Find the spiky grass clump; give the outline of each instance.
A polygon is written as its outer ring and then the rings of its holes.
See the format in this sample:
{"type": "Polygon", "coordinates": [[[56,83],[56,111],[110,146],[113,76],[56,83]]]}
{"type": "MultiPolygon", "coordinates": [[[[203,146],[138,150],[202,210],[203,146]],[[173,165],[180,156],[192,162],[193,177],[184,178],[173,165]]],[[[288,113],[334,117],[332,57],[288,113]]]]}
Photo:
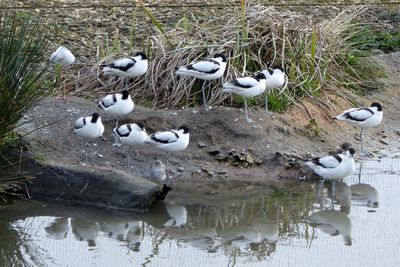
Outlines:
{"type": "Polygon", "coordinates": [[[9,138],[13,136],[12,131],[19,125],[17,125],[25,113],[43,97],[51,93],[51,88],[52,80],[49,75],[48,68],[49,64],[43,64],[47,59],[46,51],[47,51],[49,28],[43,26],[38,18],[22,12],[8,12],[0,12],[0,125],[0,193],[10,189],[14,189],[20,185],[21,178],[18,173],[18,169],[12,160],[8,158],[10,150],[9,146],[16,138],[9,138]],[[4,170],[10,171],[9,167],[15,170],[11,173],[4,173],[4,170]]]}
{"type": "MultiPolygon", "coordinates": [[[[181,19],[174,28],[149,39],[147,50],[151,58],[151,63],[144,79],[139,79],[131,85],[135,100],[142,103],[152,102],[152,106],[162,108],[179,108],[183,106],[197,106],[199,85],[195,79],[186,77],[176,77],[175,72],[175,67],[187,64],[197,59],[207,57],[217,52],[222,52],[229,56],[229,65],[228,70],[223,80],[227,80],[244,75],[251,75],[255,72],[265,69],[274,65],[284,66],[289,79],[288,89],[282,93],[285,97],[274,103],[285,103],[285,108],[277,105],[275,110],[283,110],[288,106],[286,99],[295,104],[298,98],[309,97],[314,100],[317,105],[328,105],[323,97],[326,90],[334,91],[344,80],[336,78],[346,74],[337,58],[346,48],[346,38],[343,34],[351,28],[353,18],[365,10],[364,8],[344,11],[333,19],[318,23],[314,22],[312,18],[295,12],[276,10],[270,7],[260,6],[243,6],[231,8],[236,12],[228,12],[224,15],[216,17],[200,18],[193,17],[181,19]]],[[[78,89],[82,95],[87,91],[93,92],[93,88],[102,93],[106,90],[114,87],[115,83],[93,73],[99,74],[99,67],[104,61],[94,67],[97,72],[80,71],[87,74],[81,77],[81,84],[85,84],[85,90],[78,89]]],[[[222,80],[211,81],[207,90],[207,102],[213,105],[219,105],[224,104],[235,105],[235,98],[220,91],[222,80]]]]}

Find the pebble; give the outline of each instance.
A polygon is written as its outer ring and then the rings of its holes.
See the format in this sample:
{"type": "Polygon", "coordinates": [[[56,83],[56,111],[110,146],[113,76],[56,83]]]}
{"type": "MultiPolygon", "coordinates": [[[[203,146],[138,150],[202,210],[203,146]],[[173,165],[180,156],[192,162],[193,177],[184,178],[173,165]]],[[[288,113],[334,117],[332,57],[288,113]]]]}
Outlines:
{"type": "Polygon", "coordinates": [[[184,167],[182,166],[180,166],[176,169],[180,172],[183,172],[184,171],[184,167]]]}
{"type": "Polygon", "coordinates": [[[208,145],[203,142],[199,141],[198,144],[199,147],[202,148],[206,147],[208,145]]]}

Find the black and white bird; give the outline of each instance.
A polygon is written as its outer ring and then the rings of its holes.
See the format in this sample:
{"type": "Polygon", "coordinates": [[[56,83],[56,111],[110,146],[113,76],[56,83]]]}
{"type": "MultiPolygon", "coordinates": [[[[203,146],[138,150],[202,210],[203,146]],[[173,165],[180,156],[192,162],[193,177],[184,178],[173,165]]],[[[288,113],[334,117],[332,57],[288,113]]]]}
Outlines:
{"type": "Polygon", "coordinates": [[[260,73],[255,76],[251,77],[243,77],[232,80],[223,84],[223,92],[230,92],[244,97],[245,115],[245,119],[247,123],[251,123],[252,121],[248,116],[247,98],[257,96],[264,92],[265,88],[266,77],[264,73],[260,73]]]}
{"type": "Polygon", "coordinates": [[[141,122],[136,122],[138,123],[134,123],[124,124],[120,126],[113,129],[114,132],[117,137],[120,141],[122,145],[126,145],[130,147],[129,148],[126,153],[126,155],[128,166],[128,173],[130,174],[131,170],[131,166],[129,152],[130,154],[131,149],[138,145],[143,145],[148,136],[143,123],[141,122]]]}
{"type": "Polygon", "coordinates": [[[380,103],[375,102],[369,107],[353,108],[345,111],[339,115],[334,118],[336,120],[343,121],[348,123],[356,127],[360,127],[361,152],[363,155],[367,155],[363,148],[363,128],[373,128],[378,126],[382,122],[383,112],[382,107],[380,103]]]}
{"type": "Polygon", "coordinates": [[[274,69],[267,70],[263,70],[262,73],[264,73],[266,77],[265,88],[265,94],[266,92],[265,99],[265,111],[267,114],[271,114],[270,113],[268,109],[268,93],[272,90],[280,87],[284,85],[285,83],[285,79],[286,75],[282,67],[278,66],[276,66],[272,68],[274,69]]]}
{"type": "MultiPolygon", "coordinates": [[[[75,61],[75,57],[72,53],[68,48],[64,46],[59,46],[56,51],[51,54],[50,58],[50,62],[54,64],[59,65],[60,69],[60,79],[63,80],[62,69],[74,63],[75,61]]],[[[63,88],[63,95],[61,98],[65,99],[66,97],[66,87],[64,83],[63,88]]],[[[59,98],[61,97],[56,97],[59,98]]]]}
{"type": "Polygon", "coordinates": [[[218,79],[222,77],[225,71],[227,64],[227,59],[223,54],[219,53],[210,58],[205,60],[194,62],[188,65],[178,67],[176,73],[177,75],[194,77],[203,80],[202,87],[203,104],[206,108],[205,83],[205,81],[214,80],[218,79]]]}
{"type": "MultiPolygon", "coordinates": [[[[102,123],[101,118],[99,114],[95,112],[91,116],[83,117],[79,118],[75,123],[75,128],[74,132],[79,136],[83,138],[83,142],[84,146],[85,147],[85,139],[92,140],[98,138],[102,136],[104,132],[104,126],[102,123]]],[[[87,155],[87,149],[85,148],[85,154],[86,164],[86,166],[88,162],[87,155]]]]}
{"type": "MultiPolygon", "coordinates": [[[[116,117],[116,126],[114,127],[118,127],[119,119],[120,118],[128,114],[133,110],[134,106],[134,102],[133,102],[129,93],[126,89],[119,93],[106,95],[99,103],[98,106],[102,109],[107,113],[112,115],[112,116],[116,117]]],[[[118,142],[118,138],[116,138],[114,145],[117,146],[121,146],[118,142]]]]}
{"type": "Polygon", "coordinates": [[[128,89],[128,85],[127,83],[129,78],[132,78],[144,75],[148,68],[148,60],[146,54],[142,52],[138,52],[132,57],[118,59],[104,67],[103,71],[105,75],[109,75],[121,77],[125,79],[125,89],[128,89]]]}
{"type": "Polygon", "coordinates": [[[156,147],[161,150],[166,152],[166,160],[165,158],[167,173],[167,179],[168,177],[168,152],[173,152],[185,150],[189,143],[189,129],[185,126],[180,126],[177,130],[161,131],[149,135],[145,143],[150,144],[156,147]]]}
{"type": "Polygon", "coordinates": [[[320,185],[320,191],[325,180],[333,180],[332,191],[335,196],[335,180],[342,179],[353,173],[354,168],[355,164],[354,158],[355,152],[354,148],[349,148],[345,155],[341,154],[337,154],[329,155],[322,157],[313,158],[311,161],[306,161],[305,165],[314,171],[318,175],[322,177],[323,179],[320,185]]]}

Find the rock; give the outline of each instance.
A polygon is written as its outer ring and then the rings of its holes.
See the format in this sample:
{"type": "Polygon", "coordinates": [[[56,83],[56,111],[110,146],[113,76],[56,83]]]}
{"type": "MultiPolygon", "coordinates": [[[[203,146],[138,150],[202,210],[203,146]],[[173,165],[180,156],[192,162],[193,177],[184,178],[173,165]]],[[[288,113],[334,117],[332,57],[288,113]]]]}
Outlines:
{"type": "Polygon", "coordinates": [[[120,210],[124,211],[143,212],[149,209],[156,201],[165,198],[166,193],[162,186],[158,185],[140,177],[131,176],[123,172],[106,167],[97,167],[91,166],[83,167],[79,165],[70,165],[52,162],[51,165],[33,160],[27,159],[22,166],[22,170],[35,173],[35,178],[31,183],[27,183],[23,193],[34,199],[43,199],[51,201],[63,201],[83,205],[120,210]]]}
{"type": "Polygon", "coordinates": [[[179,166],[177,170],[180,172],[183,172],[184,171],[184,167],[183,166],[179,166]]]}
{"type": "Polygon", "coordinates": [[[200,141],[198,143],[199,148],[202,148],[207,147],[207,144],[204,143],[200,141]]]}
{"type": "Polygon", "coordinates": [[[212,147],[211,147],[207,150],[208,154],[213,155],[211,156],[216,156],[220,154],[221,151],[219,147],[214,146],[212,147]]]}

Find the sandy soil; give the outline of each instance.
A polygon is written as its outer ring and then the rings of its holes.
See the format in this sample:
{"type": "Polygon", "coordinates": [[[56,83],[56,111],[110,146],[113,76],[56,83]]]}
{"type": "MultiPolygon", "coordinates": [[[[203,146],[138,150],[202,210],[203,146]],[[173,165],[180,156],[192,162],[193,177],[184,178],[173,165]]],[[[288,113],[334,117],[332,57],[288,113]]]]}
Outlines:
{"type": "MultiPolygon", "coordinates": [[[[346,141],[353,143],[357,151],[359,147],[358,135],[359,130],[345,124],[334,122],[305,100],[302,104],[307,108],[309,115],[299,106],[295,106],[286,114],[267,115],[261,110],[251,110],[250,115],[254,121],[251,125],[244,123],[244,110],[225,107],[214,107],[208,111],[197,109],[186,109],[174,111],[150,109],[136,106],[131,115],[121,122],[136,121],[143,121],[149,133],[185,125],[191,129],[189,147],[184,151],[170,156],[171,182],[176,185],[191,188],[211,184],[235,180],[257,182],[290,177],[296,178],[300,175],[298,171],[298,162],[288,159],[297,156],[303,158],[311,155],[323,155],[346,141]],[[307,126],[311,117],[317,121],[319,136],[307,126]],[[277,152],[292,155],[287,159],[276,157],[277,152]]],[[[31,153],[48,161],[58,161],[74,164],[82,164],[84,157],[82,142],[73,132],[75,120],[79,117],[96,111],[100,113],[106,128],[104,138],[88,146],[89,160],[88,170],[92,165],[107,166],[127,170],[125,154],[126,148],[117,148],[112,146],[113,141],[112,130],[116,121],[99,110],[94,102],[81,98],[71,97],[66,101],[47,98],[26,115],[26,124],[18,130],[23,134],[35,128],[48,125],[24,137],[31,141],[31,153]]],[[[373,56],[374,61],[385,67],[387,76],[381,82],[387,86],[366,96],[360,97],[360,102],[369,105],[374,101],[382,102],[384,110],[384,119],[380,127],[365,131],[366,147],[377,155],[384,155],[399,149],[400,127],[400,118],[398,106],[400,85],[399,74],[400,53],[373,56]]],[[[142,146],[132,151],[133,165],[132,174],[148,177],[151,164],[156,158],[164,159],[164,154],[149,146],[142,146]]],[[[350,107],[345,101],[338,101],[330,113],[335,114],[350,107]]]]}

